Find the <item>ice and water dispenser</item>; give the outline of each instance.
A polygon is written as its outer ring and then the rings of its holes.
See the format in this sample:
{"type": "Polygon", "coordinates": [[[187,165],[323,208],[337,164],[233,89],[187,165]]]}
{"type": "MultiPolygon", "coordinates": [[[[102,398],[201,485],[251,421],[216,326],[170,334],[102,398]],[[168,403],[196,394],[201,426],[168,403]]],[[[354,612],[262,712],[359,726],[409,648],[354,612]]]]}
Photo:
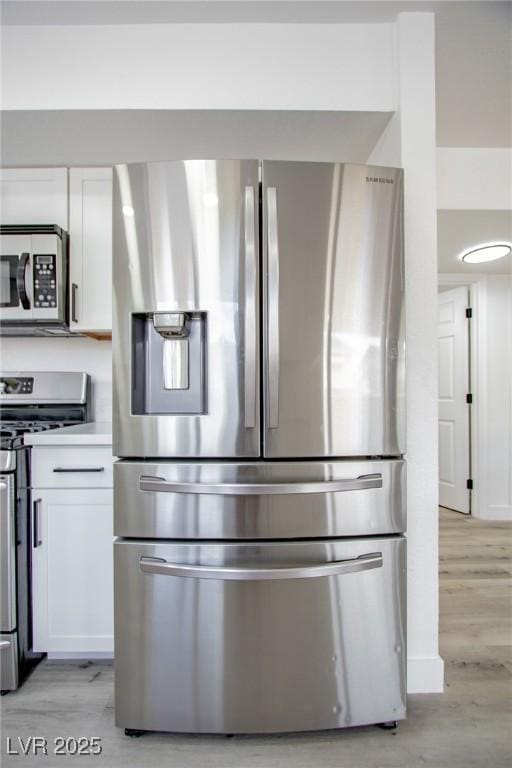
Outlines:
{"type": "Polygon", "coordinates": [[[206,312],[168,312],[156,312],[132,315],[133,373],[133,413],[137,415],[152,414],[206,414],[206,372],[205,357],[206,335],[206,312]]]}

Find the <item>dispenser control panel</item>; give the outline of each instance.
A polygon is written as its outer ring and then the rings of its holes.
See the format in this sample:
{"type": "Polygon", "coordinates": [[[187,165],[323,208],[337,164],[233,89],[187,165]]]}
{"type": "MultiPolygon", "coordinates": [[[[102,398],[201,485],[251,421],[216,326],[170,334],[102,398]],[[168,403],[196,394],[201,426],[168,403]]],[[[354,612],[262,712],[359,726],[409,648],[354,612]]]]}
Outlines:
{"type": "Polygon", "coordinates": [[[57,304],[56,265],[56,254],[35,254],[33,266],[33,288],[34,306],[42,308],[55,308],[57,304]]]}

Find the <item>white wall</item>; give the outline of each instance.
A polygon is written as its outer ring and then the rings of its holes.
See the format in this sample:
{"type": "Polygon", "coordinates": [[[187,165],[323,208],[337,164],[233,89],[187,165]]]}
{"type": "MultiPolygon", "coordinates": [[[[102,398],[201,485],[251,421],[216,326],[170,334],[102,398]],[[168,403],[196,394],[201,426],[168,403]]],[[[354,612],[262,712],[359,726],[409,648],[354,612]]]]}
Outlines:
{"type": "Polygon", "coordinates": [[[126,24],[103,26],[11,26],[3,28],[3,109],[216,109],[389,110],[394,108],[392,62],[393,24],[126,24]]]}
{"type": "Polygon", "coordinates": [[[438,147],[437,152],[438,184],[438,195],[437,208],[442,209],[462,209],[495,210],[512,208],[512,149],[504,148],[496,148],[438,147]]]}
{"type": "Polygon", "coordinates": [[[111,421],[112,407],[112,346],[110,341],[97,341],[87,338],[7,338],[3,337],[0,346],[0,370],[21,371],[82,371],[90,374],[92,386],[92,410],[91,419],[97,421],[111,421]]]}
{"type": "Polygon", "coordinates": [[[408,520],[408,692],[439,691],[443,689],[443,663],[438,651],[438,506],[437,347],[436,176],[434,14],[403,13],[399,15],[397,23],[400,113],[401,154],[405,180],[404,197],[405,275],[406,295],[408,520]]]}
{"type": "Polygon", "coordinates": [[[408,529],[408,692],[440,691],[443,687],[443,662],[438,653],[438,570],[437,365],[436,161],[435,130],[434,15],[405,13],[399,15],[396,32],[396,71],[399,108],[386,127],[369,158],[369,162],[384,165],[400,164],[404,169],[404,211],[406,310],[408,529]]]}
{"type": "Polygon", "coordinates": [[[463,276],[457,273],[439,273],[439,285],[445,287],[464,285],[469,286],[473,313],[471,336],[471,390],[473,394],[472,421],[472,476],[474,484],[472,495],[472,514],[478,518],[490,520],[512,520],[512,275],[502,274],[477,274],[463,276]]]}
{"type": "Polygon", "coordinates": [[[195,157],[247,158],[254,157],[283,160],[300,158],[316,161],[365,162],[374,145],[393,112],[357,111],[226,110],[127,110],[105,110],[7,111],[2,113],[2,163],[6,166],[100,166],[120,163],[147,162],[195,157]]]}
{"type": "Polygon", "coordinates": [[[477,284],[478,292],[477,305],[478,352],[475,399],[478,409],[477,441],[478,461],[475,485],[479,496],[474,515],[482,519],[503,520],[512,520],[512,275],[487,275],[477,284]]]}

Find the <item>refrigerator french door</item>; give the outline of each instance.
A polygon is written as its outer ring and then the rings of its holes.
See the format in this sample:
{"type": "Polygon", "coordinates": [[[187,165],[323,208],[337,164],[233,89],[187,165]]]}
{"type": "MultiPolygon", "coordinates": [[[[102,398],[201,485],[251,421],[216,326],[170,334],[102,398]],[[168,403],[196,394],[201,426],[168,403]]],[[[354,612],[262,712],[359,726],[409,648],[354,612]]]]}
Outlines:
{"type": "Polygon", "coordinates": [[[198,732],[268,732],[330,728],[400,719],[405,716],[405,509],[402,227],[402,171],[357,165],[223,160],[193,160],[117,167],[114,186],[114,452],[120,459],[114,470],[115,543],[116,723],[126,729],[198,732]]]}

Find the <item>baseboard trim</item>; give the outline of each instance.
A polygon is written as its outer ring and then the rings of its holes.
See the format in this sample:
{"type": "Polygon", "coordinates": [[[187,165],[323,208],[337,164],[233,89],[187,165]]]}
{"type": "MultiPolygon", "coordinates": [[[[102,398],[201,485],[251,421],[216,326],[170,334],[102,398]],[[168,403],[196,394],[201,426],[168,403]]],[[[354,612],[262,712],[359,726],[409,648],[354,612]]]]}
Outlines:
{"type": "Polygon", "coordinates": [[[411,694],[418,693],[442,693],[444,688],[444,660],[439,656],[433,657],[409,658],[407,662],[407,693],[411,694]]]}
{"type": "Polygon", "coordinates": [[[480,519],[488,521],[512,521],[512,505],[489,505],[480,509],[477,514],[474,514],[475,519],[480,519]]]}

